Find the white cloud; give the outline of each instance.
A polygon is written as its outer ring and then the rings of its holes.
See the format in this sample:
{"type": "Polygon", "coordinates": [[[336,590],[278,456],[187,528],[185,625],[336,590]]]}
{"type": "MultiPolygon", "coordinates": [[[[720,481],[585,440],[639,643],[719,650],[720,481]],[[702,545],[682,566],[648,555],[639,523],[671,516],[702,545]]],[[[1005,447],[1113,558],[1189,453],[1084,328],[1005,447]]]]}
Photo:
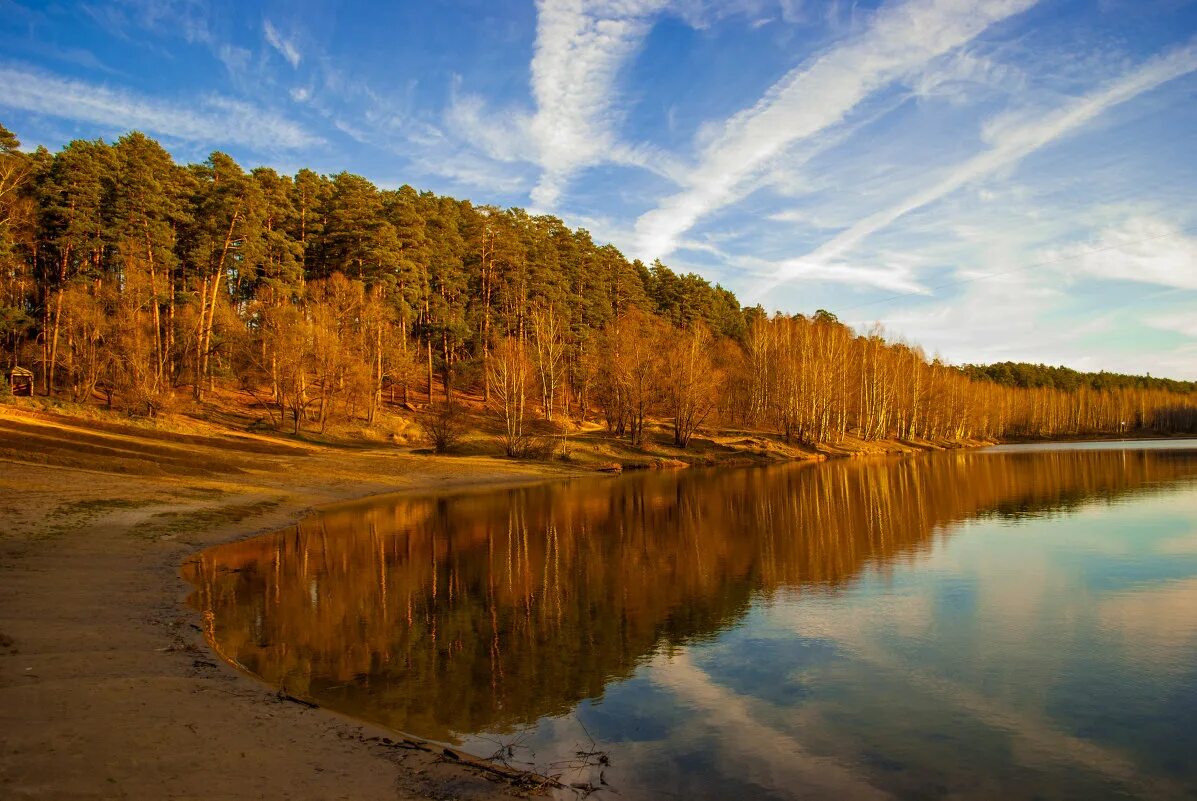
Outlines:
{"type": "Polygon", "coordinates": [[[557,207],[567,182],[582,168],[608,163],[640,167],[672,179],[676,176],[676,159],[656,148],[619,143],[616,132],[622,113],[617,102],[618,73],[643,42],[656,14],[664,9],[670,0],[538,0],[537,35],[530,71],[534,109],[495,107],[479,96],[462,90],[461,79],[455,76],[443,122],[463,146],[494,162],[497,173],[509,172],[511,163],[520,162],[536,166],[540,173],[530,193],[534,208],[548,211],[557,207]]]}
{"type": "Polygon", "coordinates": [[[1164,83],[1197,70],[1197,44],[1190,43],[1151,60],[1098,90],[1076,99],[1059,110],[1017,124],[1004,117],[1002,124],[988,126],[986,135],[991,147],[952,169],[946,176],[895,204],[860,220],[806,256],[786,263],[772,278],[773,284],[802,276],[815,265],[827,264],[840,258],[865,239],[909,213],[926,206],[970,183],[1017,162],[1032,153],[1092,121],[1109,108],[1128,101],[1164,83]]]}
{"type": "MultiPolygon", "coordinates": [[[[1171,223],[1151,218],[1135,218],[1118,227],[1104,230],[1093,243],[1049,251],[1048,259],[1062,259],[1062,271],[1073,276],[1082,275],[1101,279],[1137,282],[1197,291],[1197,238],[1187,235],[1171,223]]],[[[1189,320],[1197,332],[1197,312],[1189,320]]]]}
{"type": "MultiPolygon", "coordinates": [[[[749,270],[756,275],[768,277],[784,271],[807,280],[846,284],[856,287],[870,287],[905,294],[926,294],[928,290],[918,282],[910,259],[891,253],[889,257],[882,257],[880,266],[868,266],[795,260],[784,260],[772,261],[751,257],[733,258],[737,267],[749,270]]],[[[747,292],[746,297],[761,298],[766,294],[753,288],[747,292]]]]}
{"type": "Polygon", "coordinates": [[[802,226],[809,229],[817,229],[832,230],[843,227],[837,218],[826,209],[811,204],[796,208],[782,209],[769,214],[764,218],[770,222],[796,226],[802,226]]]}
{"type": "Polygon", "coordinates": [[[1133,364],[1129,364],[1121,371],[1132,373],[1137,373],[1145,369],[1145,362],[1150,364],[1150,371],[1153,375],[1164,376],[1181,380],[1197,381],[1197,342],[1189,345],[1175,348],[1171,351],[1159,354],[1153,352],[1149,354],[1150,362],[1142,354],[1138,354],[1133,364]]]}
{"type": "Polygon", "coordinates": [[[215,49],[215,55],[225,66],[231,75],[236,76],[243,74],[249,66],[251,54],[247,49],[227,44],[223,44],[215,49]]]}
{"type": "Polygon", "coordinates": [[[462,91],[457,79],[444,122],[462,141],[498,162],[524,161],[538,166],[540,175],[531,191],[532,206],[546,211],[557,207],[568,181],[584,168],[605,163],[642,168],[676,183],[684,181],[689,169],[672,154],[648,144],[632,144],[620,141],[617,132],[623,116],[617,87],[620,71],[636,53],[660,13],[673,13],[694,27],[705,27],[728,16],[741,15],[750,18],[776,9],[785,22],[796,21],[802,4],[796,0],[741,0],[719,4],[700,0],[538,0],[537,35],[531,67],[531,89],[536,108],[530,111],[492,108],[480,97],[462,91]]]}
{"type": "Polygon", "coordinates": [[[459,91],[460,81],[455,79],[450,103],[445,115],[445,123],[461,140],[482,151],[487,157],[500,162],[533,161],[535,154],[530,151],[530,119],[525,113],[489,108],[480,96],[459,91]]]}
{"type": "MultiPolygon", "coordinates": [[[[1009,360],[1063,364],[1078,369],[1197,378],[1197,341],[1165,347],[1152,336],[1149,356],[1143,352],[1144,326],[1197,338],[1196,318],[1189,310],[1195,290],[1177,287],[1192,280],[1193,268],[1183,262],[1194,243],[1184,236],[1171,236],[1181,229],[1147,218],[1111,227],[1087,241],[1063,248],[1044,248],[1042,241],[1078,238],[1054,225],[1039,228],[1018,214],[1007,219],[999,217],[968,241],[953,241],[945,232],[953,223],[947,218],[928,236],[945,240],[940,249],[914,249],[928,260],[914,274],[923,275],[929,264],[967,264],[969,269],[957,269],[945,285],[933,286],[935,297],[884,297],[855,306],[831,306],[848,324],[865,324],[879,319],[889,330],[920,343],[954,363],[985,363],[1009,360]],[[1133,275],[1144,287],[1128,291],[1109,283],[1111,277],[1133,275]],[[1180,266],[1175,275],[1167,272],[1174,263],[1180,266]],[[1131,254],[1126,266],[1119,264],[1125,254],[1131,254]]],[[[1078,218],[1091,218],[1101,213],[1095,207],[1075,211],[1078,218]]],[[[1040,210],[1024,209],[1025,214],[1036,216],[1040,210]]],[[[1188,263],[1197,263],[1197,252],[1188,263]]]]}
{"type": "Polygon", "coordinates": [[[1160,314],[1153,315],[1145,320],[1146,324],[1159,330],[1172,331],[1197,340],[1197,312],[1160,314]]]}
{"type": "Polygon", "coordinates": [[[302,57],[294,41],[283,36],[269,20],[264,20],[263,25],[264,34],[267,41],[293,68],[298,68],[302,57]]]}
{"type": "Polygon", "coordinates": [[[1010,93],[1016,93],[1026,89],[1027,77],[1020,69],[974,52],[959,49],[937,59],[913,81],[912,89],[919,98],[942,98],[954,103],[969,102],[974,98],[978,87],[987,87],[1010,93]]]}
{"type": "Polygon", "coordinates": [[[212,96],[184,104],[140,96],[130,92],[15,68],[0,68],[0,84],[7,88],[0,96],[0,107],[13,109],[106,126],[115,131],[138,129],[155,134],[208,145],[221,142],[238,144],[269,151],[322,144],[323,139],[309,133],[298,123],[242,101],[220,96],[212,96]]]}
{"type": "Polygon", "coordinates": [[[734,199],[741,184],[752,178],[795,143],[811,139],[843,122],[851,111],[874,92],[970,40],[994,23],[1030,7],[1035,0],[908,0],[877,11],[864,33],[831,49],[812,62],[795,69],[771,87],[756,104],[729,119],[705,141],[699,161],[684,189],[641,217],[637,224],[640,252],[655,256],[670,253],[681,235],[703,217],[734,199]]]}
{"type": "Polygon", "coordinates": [[[435,174],[463,186],[478,190],[508,194],[524,191],[529,183],[527,179],[509,166],[501,169],[496,169],[494,164],[480,159],[467,153],[459,153],[443,160],[435,166],[435,174]]]}
{"type": "Polygon", "coordinates": [[[665,0],[601,0],[592,3],[581,0],[539,0],[538,5],[537,39],[531,65],[533,94],[538,109],[527,125],[537,151],[536,159],[543,172],[531,196],[534,206],[551,209],[557,202],[566,182],[578,169],[604,161],[615,145],[615,129],[619,114],[614,101],[616,80],[620,69],[640,45],[651,26],[651,17],[665,6],[665,0]]]}
{"type": "Polygon", "coordinates": [[[1043,285],[1036,277],[1025,273],[1015,273],[971,284],[960,294],[933,303],[895,309],[884,304],[866,305],[841,312],[841,316],[853,323],[864,323],[879,319],[888,329],[920,343],[933,352],[939,352],[952,362],[991,362],[1009,360],[1024,360],[1027,353],[1036,353],[1036,359],[1054,363],[1075,362],[1076,350],[1068,340],[1077,333],[1070,324],[1064,332],[1044,320],[1065,296],[1059,290],[1043,285]]]}
{"type": "Polygon", "coordinates": [[[99,24],[114,34],[123,38],[132,39],[131,29],[135,28],[180,36],[189,43],[211,45],[215,42],[209,22],[209,8],[205,0],[110,0],[106,2],[82,5],[83,10],[99,24]]]}
{"type": "Polygon", "coordinates": [[[795,24],[805,21],[804,0],[676,0],[673,4],[673,10],[688,24],[696,28],[706,28],[721,20],[735,16],[744,17],[751,28],[758,28],[773,22],[775,13],[784,23],[795,24]]]}

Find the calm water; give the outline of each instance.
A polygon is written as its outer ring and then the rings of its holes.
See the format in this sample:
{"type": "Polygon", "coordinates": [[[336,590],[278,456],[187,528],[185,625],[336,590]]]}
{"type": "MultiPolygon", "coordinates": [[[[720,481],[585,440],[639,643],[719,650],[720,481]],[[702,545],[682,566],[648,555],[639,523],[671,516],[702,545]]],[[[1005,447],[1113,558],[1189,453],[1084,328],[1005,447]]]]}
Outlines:
{"type": "Polygon", "coordinates": [[[337,710],[487,756],[503,748],[513,762],[564,773],[568,781],[605,780],[624,798],[1193,798],[1197,790],[1197,442],[1177,446],[1020,448],[716,472],[686,471],[436,498],[389,499],[327,511],[287,531],[206,551],[186,568],[215,647],[246,670],[337,710]],[[605,751],[610,766],[572,766],[578,749],[605,751]]]}

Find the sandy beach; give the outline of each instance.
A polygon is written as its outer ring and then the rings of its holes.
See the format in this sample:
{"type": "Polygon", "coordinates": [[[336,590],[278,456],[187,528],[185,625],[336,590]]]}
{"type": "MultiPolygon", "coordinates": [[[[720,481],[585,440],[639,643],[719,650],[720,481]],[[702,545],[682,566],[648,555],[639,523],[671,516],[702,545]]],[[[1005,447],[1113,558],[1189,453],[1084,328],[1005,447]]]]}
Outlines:
{"type": "Polygon", "coordinates": [[[575,476],[577,469],[488,458],[411,455],[392,448],[305,446],[265,437],[230,435],[178,435],[93,422],[59,420],[4,410],[0,415],[0,779],[6,798],[85,799],[287,798],[292,799],[506,798],[517,791],[470,769],[425,753],[388,747],[368,738],[393,734],[281,699],[268,687],[222,662],[205,644],[197,615],[184,604],[189,587],[178,575],[181,561],[206,546],[259,534],[291,524],[317,506],[380,493],[498,485],[575,476]]]}
{"type": "Polygon", "coordinates": [[[216,798],[492,798],[520,792],[496,777],[428,753],[385,746],[376,739],[396,734],[284,700],[272,688],[224,663],[205,642],[197,613],[185,603],[191,587],[179,576],[181,563],[204,548],[284,528],[321,506],[387,493],[459,491],[596,474],[616,463],[628,468],[686,467],[679,455],[697,464],[745,464],[883,453],[911,453],[944,445],[851,441],[817,451],[742,432],[716,432],[683,453],[654,442],[634,450],[594,431],[576,442],[571,462],[514,460],[487,455],[499,447],[484,437],[464,449],[466,455],[438,456],[382,442],[328,439],[315,441],[249,432],[242,426],[179,417],[153,423],[75,407],[69,416],[52,410],[6,406],[0,410],[0,783],[11,798],[216,798]]]}

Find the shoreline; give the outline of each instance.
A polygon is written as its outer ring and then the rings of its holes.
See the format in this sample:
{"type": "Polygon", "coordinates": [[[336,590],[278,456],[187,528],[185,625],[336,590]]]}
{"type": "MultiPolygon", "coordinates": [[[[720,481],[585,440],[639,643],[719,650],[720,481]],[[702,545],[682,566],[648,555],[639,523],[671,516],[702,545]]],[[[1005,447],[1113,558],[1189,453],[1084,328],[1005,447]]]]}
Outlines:
{"type": "MultiPolygon", "coordinates": [[[[518,798],[522,792],[481,770],[431,754],[385,744],[395,733],[322,709],[312,709],[280,698],[271,687],[220,659],[204,640],[200,614],[185,603],[193,587],[180,576],[180,565],[201,549],[282,529],[323,507],[391,493],[483,490],[593,474],[582,470],[471,457],[431,457],[389,452],[320,450],[294,461],[293,454],[276,454],[263,469],[250,470],[231,459],[228,475],[131,475],[75,466],[41,465],[5,459],[0,470],[0,508],[7,522],[0,535],[0,784],[5,798],[191,798],[284,797],[296,799],[423,798],[452,796],[468,799],[518,798]]],[[[55,436],[72,439],[73,431],[56,426],[55,436]]]]}
{"type": "MultiPolygon", "coordinates": [[[[30,462],[0,451],[0,512],[8,527],[0,532],[0,731],[6,732],[0,761],[0,784],[12,798],[187,798],[194,797],[385,798],[414,799],[450,795],[469,799],[518,798],[527,792],[480,768],[395,743],[396,733],[322,708],[312,709],[281,697],[269,684],[221,659],[204,637],[201,615],[186,602],[194,587],[180,576],[182,564],[204,549],[276,531],[332,506],[368,502],[377,496],[474,492],[603,475],[576,463],[515,461],[485,456],[437,457],[382,447],[339,448],[229,432],[194,437],[66,418],[13,414],[0,407],[0,420],[33,444],[46,443],[39,455],[48,462],[60,443],[69,445],[62,464],[30,462]]],[[[804,460],[948,449],[911,443],[873,443],[876,453],[811,455],[804,460]]],[[[764,465],[803,459],[729,459],[709,467],[764,465]]]]}
{"type": "Polygon", "coordinates": [[[1141,433],[1131,436],[1115,435],[1111,434],[1062,436],[1049,438],[1007,438],[995,443],[997,445],[1015,445],[1049,443],[1117,442],[1146,442],[1166,440],[1197,440],[1197,434],[1170,434],[1141,433]]]}

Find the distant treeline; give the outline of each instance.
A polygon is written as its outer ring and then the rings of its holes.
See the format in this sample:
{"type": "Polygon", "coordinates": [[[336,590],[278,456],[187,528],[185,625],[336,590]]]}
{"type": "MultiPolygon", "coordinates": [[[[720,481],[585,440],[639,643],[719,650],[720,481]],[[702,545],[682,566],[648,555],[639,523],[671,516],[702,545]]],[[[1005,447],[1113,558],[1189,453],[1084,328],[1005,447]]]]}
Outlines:
{"type": "Polygon", "coordinates": [[[552,216],[484,206],[410,188],[381,190],[362,177],[243,168],[219,151],[202,164],[178,165],[158,143],[137,132],[111,143],[75,140],[58,152],[21,152],[17,138],[0,125],[0,360],[34,369],[38,392],[86,401],[98,397],[131,413],[152,415],[190,395],[198,403],[217,384],[250,394],[280,427],[324,426],[331,418],[372,422],[386,402],[451,410],[459,389],[478,393],[500,421],[508,453],[526,452],[532,431],[584,419],[603,419],[612,433],[641,443],[649,417],[671,421],[676,444],[684,447],[698,427],[713,424],[771,430],[803,442],[895,437],[932,439],[1197,430],[1197,397],[1192,384],[1148,379],[1036,383],[1022,370],[944,365],[876,330],[856,333],[823,310],[811,316],[768,314],[760,307],[743,308],[731,292],[694,274],[678,274],[659,261],[647,266],[552,216]]]}
{"type": "Polygon", "coordinates": [[[1048,388],[1072,391],[1082,388],[1099,390],[1118,389],[1156,389],[1179,393],[1197,393],[1197,381],[1185,381],[1141,375],[1130,375],[1106,372],[1083,372],[1062,366],[1011,362],[1006,361],[989,365],[966,365],[961,369],[972,378],[979,380],[988,380],[1003,386],[1030,388],[1048,388]]]}

